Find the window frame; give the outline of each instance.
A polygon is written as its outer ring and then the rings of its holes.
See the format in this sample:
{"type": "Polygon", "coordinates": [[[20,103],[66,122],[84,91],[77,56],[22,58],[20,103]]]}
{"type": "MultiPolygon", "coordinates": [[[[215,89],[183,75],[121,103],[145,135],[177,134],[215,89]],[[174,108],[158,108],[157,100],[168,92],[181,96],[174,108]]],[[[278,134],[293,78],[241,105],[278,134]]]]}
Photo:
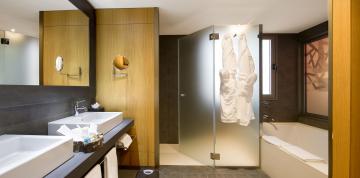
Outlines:
{"type": "MultiPolygon", "coordinates": [[[[328,120],[329,116],[321,115],[307,112],[307,100],[306,81],[306,77],[305,72],[306,74],[305,55],[305,46],[306,44],[326,38],[329,38],[328,33],[325,33],[318,36],[302,41],[301,46],[301,71],[301,78],[302,96],[301,94],[302,100],[302,110],[301,114],[300,119],[304,119],[304,118],[321,121],[328,120]]],[[[330,93],[330,86],[328,92],[330,93]]],[[[328,106],[329,108],[330,103],[329,101],[328,106]]],[[[330,102],[330,97],[329,100],[330,102]]],[[[330,76],[329,79],[330,80],[330,76]]],[[[330,85],[330,81],[329,82],[330,85]]]]}
{"type": "MultiPolygon", "coordinates": [[[[277,78],[277,66],[278,68],[277,59],[277,36],[275,35],[267,34],[263,34],[261,37],[261,46],[264,39],[265,40],[270,40],[271,42],[271,79],[270,83],[271,85],[271,94],[269,95],[264,95],[261,87],[261,94],[262,100],[277,100],[278,95],[277,78]],[[275,66],[275,69],[272,67],[275,66]]],[[[264,59],[262,50],[261,48],[261,53],[262,59],[264,59]]],[[[261,86],[263,86],[262,81],[261,82],[261,86]]],[[[262,69],[262,65],[261,63],[261,67],[262,69]]],[[[261,75],[263,75],[262,72],[261,75]]]]}

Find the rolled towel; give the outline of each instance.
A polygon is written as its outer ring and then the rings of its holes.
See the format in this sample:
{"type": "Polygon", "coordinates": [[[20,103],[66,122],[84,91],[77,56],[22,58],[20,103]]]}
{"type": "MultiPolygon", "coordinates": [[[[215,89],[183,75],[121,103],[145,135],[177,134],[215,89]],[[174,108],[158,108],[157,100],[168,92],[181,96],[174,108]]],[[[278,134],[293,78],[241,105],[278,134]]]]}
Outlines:
{"type": "Polygon", "coordinates": [[[130,146],[132,142],[132,139],[130,135],[126,133],[125,134],[121,136],[119,140],[117,141],[117,145],[125,150],[127,150],[130,146]]]}
{"type": "Polygon", "coordinates": [[[117,157],[116,148],[112,148],[107,154],[105,157],[104,162],[104,177],[107,178],[118,178],[118,164],[117,157]]]}
{"type": "Polygon", "coordinates": [[[91,171],[87,173],[84,178],[102,178],[101,168],[99,164],[98,163],[95,167],[90,170],[91,171]]]}

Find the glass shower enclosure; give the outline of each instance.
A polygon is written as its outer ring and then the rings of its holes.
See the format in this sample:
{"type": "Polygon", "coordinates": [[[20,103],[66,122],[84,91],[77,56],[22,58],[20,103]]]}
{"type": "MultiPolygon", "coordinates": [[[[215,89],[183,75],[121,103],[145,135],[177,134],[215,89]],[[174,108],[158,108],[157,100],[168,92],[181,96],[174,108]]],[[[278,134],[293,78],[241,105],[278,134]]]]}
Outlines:
{"type": "Polygon", "coordinates": [[[234,166],[255,167],[259,167],[259,115],[260,93],[260,39],[258,38],[261,26],[259,25],[238,25],[234,26],[212,26],[199,31],[184,37],[179,40],[179,123],[179,147],[181,152],[200,162],[205,165],[214,166],[234,166]],[[253,86],[253,94],[251,100],[252,109],[255,117],[251,120],[249,125],[245,126],[235,123],[224,123],[221,118],[220,93],[220,70],[223,68],[222,47],[225,36],[231,36],[233,44],[234,52],[237,56],[241,55],[239,42],[239,34],[244,34],[247,41],[247,46],[251,54],[254,64],[257,78],[253,86]]]}

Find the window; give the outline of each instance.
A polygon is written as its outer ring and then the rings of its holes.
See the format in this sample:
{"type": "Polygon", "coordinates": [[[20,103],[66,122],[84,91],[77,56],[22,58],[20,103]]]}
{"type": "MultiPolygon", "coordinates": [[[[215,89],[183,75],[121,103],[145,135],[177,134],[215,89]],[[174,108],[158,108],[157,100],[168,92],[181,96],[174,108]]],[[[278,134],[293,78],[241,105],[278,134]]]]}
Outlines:
{"type": "Polygon", "coordinates": [[[276,71],[277,67],[275,57],[275,37],[271,36],[264,36],[262,40],[262,95],[263,99],[267,100],[271,100],[276,99],[276,71]]]}
{"type": "Polygon", "coordinates": [[[328,116],[328,79],[329,57],[328,53],[329,49],[328,39],[326,35],[325,37],[311,42],[305,43],[304,48],[304,59],[305,67],[304,65],[305,99],[305,113],[315,116],[328,116]]]}

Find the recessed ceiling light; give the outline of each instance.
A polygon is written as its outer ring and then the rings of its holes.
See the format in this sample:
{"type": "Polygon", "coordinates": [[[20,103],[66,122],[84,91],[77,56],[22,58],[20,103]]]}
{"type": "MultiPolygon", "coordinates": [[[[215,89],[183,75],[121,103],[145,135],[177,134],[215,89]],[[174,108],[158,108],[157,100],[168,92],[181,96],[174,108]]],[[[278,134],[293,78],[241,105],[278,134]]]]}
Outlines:
{"type": "Polygon", "coordinates": [[[16,31],[16,30],[14,28],[9,31],[14,32],[16,31]]]}

